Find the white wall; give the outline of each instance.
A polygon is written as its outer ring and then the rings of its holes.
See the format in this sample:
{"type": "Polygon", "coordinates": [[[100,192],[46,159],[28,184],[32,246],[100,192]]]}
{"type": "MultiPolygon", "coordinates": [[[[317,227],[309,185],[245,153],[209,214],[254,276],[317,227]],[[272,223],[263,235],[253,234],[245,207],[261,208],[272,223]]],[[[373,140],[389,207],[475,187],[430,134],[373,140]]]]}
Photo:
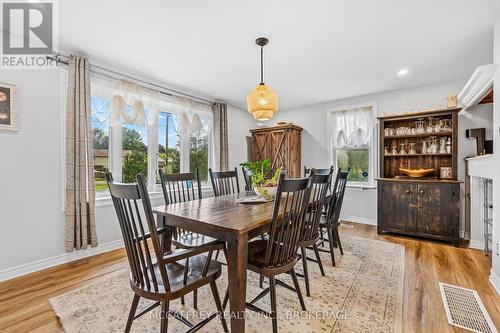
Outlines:
{"type": "MultiPolygon", "coordinates": [[[[498,294],[500,294],[500,258],[499,254],[500,232],[500,167],[498,167],[500,164],[500,71],[497,71],[494,81],[494,139],[495,165],[496,165],[493,184],[493,195],[494,205],[493,214],[493,247],[492,270],[490,277],[490,280],[497,290],[498,294]]],[[[494,38],[494,63],[500,66],[500,19],[495,23],[494,38]]]]}
{"type": "Polygon", "coordinates": [[[247,111],[231,105],[228,105],[228,124],[229,160],[229,169],[238,168],[240,190],[244,190],[244,181],[239,164],[248,160],[246,138],[250,134],[249,129],[256,128],[256,123],[252,116],[247,111]]]}
{"type": "MultiPolygon", "coordinates": [[[[302,136],[302,165],[320,168],[326,166],[328,162],[327,147],[327,136],[326,115],[327,109],[337,106],[344,106],[372,102],[377,102],[378,115],[398,114],[404,112],[405,104],[411,105],[428,102],[431,108],[442,108],[448,95],[458,93],[466,83],[466,79],[455,81],[432,85],[368,95],[334,101],[278,112],[272,122],[284,121],[292,122],[304,128],[302,136]]],[[[487,127],[487,138],[491,140],[492,116],[491,105],[479,107],[465,116],[461,116],[459,122],[459,144],[458,167],[459,179],[464,180],[464,169],[463,158],[475,154],[475,143],[465,138],[465,128],[487,127]]],[[[346,219],[367,223],[376,223],[377,210],[376,189],[371,189],[348,188],[341,215],[346,219]]]]}
{"type": "MultiPolygon", "coordinates": [[[[64,70],[0,70],[0,81],[17,85],[19,89],[20,129],[18,133],[0,132],[0,281],[22,274],[122,246],[121,235],[111,202],[98,202],[96,210],[96,223],[99,246],[94,249],[67,254],[64,249],[63,175],[63,133],[65,98],[65,89],[64,70]]],[[[229,158],[231,166],[246,160],[246,147],[245,136],[255,123],[247,112],[229,105],[228,112],[229,136],[229,158]]],[[[152,195],[152,205],[163,205],[162,195],[152,195]]]]}

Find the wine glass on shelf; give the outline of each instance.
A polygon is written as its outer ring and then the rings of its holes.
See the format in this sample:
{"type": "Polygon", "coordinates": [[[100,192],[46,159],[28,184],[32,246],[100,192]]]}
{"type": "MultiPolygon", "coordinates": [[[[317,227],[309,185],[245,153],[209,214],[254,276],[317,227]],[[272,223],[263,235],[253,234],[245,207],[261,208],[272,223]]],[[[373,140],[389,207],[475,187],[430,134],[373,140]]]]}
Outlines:
{"type": "Polygon", "coordinates": [[[415,147],[416,143],[415,142],[411,142],[410,144],[409,142],[409,149],[408,153],[409,155],[413,155],[417,154],[415,147]]]}
{"type": "Polygon", "coordinates": [[[401,148],[399,152],[400,155],[407,155],[407,153],[405,149],[405,145],[407,144],[404,143],[402,143],[400,144],[401,148]]]}

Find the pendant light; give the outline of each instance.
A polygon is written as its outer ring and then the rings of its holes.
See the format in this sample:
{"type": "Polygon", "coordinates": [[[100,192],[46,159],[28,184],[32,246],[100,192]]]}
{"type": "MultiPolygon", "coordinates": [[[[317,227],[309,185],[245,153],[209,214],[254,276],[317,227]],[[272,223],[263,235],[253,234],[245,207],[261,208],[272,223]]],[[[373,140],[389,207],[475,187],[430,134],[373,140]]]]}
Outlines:
{"type": "Polygon", "coordinates": [[[261,62],[261,80],[260,84],[253,89],[249,94],[247,98],[247,105],[248,111],[253,115],[256,120],[261,121],[266,121],[271,119],[274,113],[278,111],[278,97],[276,93],[268,86],[264,84],[263,75],[263,47],[268,44],[268,38],[260,37],[255,41],[258,46],[260,46],[261,50],[260,58],[261,62]]]}

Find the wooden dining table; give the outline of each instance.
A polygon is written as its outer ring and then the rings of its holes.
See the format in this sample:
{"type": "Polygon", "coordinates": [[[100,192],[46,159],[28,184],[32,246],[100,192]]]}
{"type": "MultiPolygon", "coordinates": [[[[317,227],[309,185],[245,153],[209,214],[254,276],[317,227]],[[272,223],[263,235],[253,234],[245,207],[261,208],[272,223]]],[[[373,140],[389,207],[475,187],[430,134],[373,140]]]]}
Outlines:
{"type": "MultiPolygon", "coordinates": [[[[243,193],[214,197],[205,198],[200,200],[172,204],[156,207],[152,210],[158,217],[158,223],[162,226],[171,226],[209,236],[227,243],[227,266],[229,290],[230,320],[231,332],[245,332],[245,324],[248,240],[265,233],[268,229],[272,217],[273,201],[259,204],[238,203],[236,199],[249,196],[255,196],[254,192],[243,192],[243,193]]],[[[167,233],[165,237],[165,242],[170,242],[172,236],[167,233]]]]}

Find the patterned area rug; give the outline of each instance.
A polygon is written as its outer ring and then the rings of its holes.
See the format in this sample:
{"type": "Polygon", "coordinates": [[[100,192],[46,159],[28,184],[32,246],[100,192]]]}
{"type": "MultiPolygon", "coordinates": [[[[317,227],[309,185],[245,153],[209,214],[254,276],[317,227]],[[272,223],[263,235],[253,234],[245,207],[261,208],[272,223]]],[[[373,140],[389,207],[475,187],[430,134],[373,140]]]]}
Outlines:
{"type": "MultiPolygon", "coordinates": [[[[343,237],[344,256],[336,250],[337,267],[332,267],[329,253],[320,253],[327,277],[322,277],[316,264],[309,261],[309,270],[311,285],[311,297],[305,297],[304,280],[299,277],[308,312],[302,312],[296,294],[282,287],[277,287],[277,299],[280,332],[402,332],[402,322],[404,266],[404,247],[396,244],[353,237],[343,237]]],[[[123,270],[90,285],[50,299],[50,303],[61,321],[65,331],[69,333],[86,332],[122,332],[124,327],[133,295],[128,284],[128,272],[123,270]]],[[[203,287],[198,291],[199,311],[192,310],[192,294],[187,294],[185,307],[181,305],[179,300],[172,302],[170,307],[180,312],[193,322],[197,322],[216,309],[209,287],[203,287]]],[[[158,308],[133,322],[132,332],[159,332],[158,308]]],[[[254,312],[248,311],[247,332],[271,332],[271,320],[254,312]]],[[[258,285],[259,277],[249,271],[247,282],[247,300],[251,299],[261,291],[258,285]]],[[[199,332],[223,332],[220,322],[217,317],[199,332]]],[[[172,317],[169,321],[169,332],[182,332],[187,330],[186,326],[172,317]]],[[[225,272],[218,281],[219,290],[222,298],[227,282],[225,272]]],[[[269,294],[255,304],[266,310],[270,309],[269,294]]],[[[287,275],[283,275],[278,278],[292,286],[291,278],[287,275]]],[[[139,311],[152,303],[141,301],[139,311]]],[[[300,261],[296,268],[297,272],[302,272],[300,261]]]]}

